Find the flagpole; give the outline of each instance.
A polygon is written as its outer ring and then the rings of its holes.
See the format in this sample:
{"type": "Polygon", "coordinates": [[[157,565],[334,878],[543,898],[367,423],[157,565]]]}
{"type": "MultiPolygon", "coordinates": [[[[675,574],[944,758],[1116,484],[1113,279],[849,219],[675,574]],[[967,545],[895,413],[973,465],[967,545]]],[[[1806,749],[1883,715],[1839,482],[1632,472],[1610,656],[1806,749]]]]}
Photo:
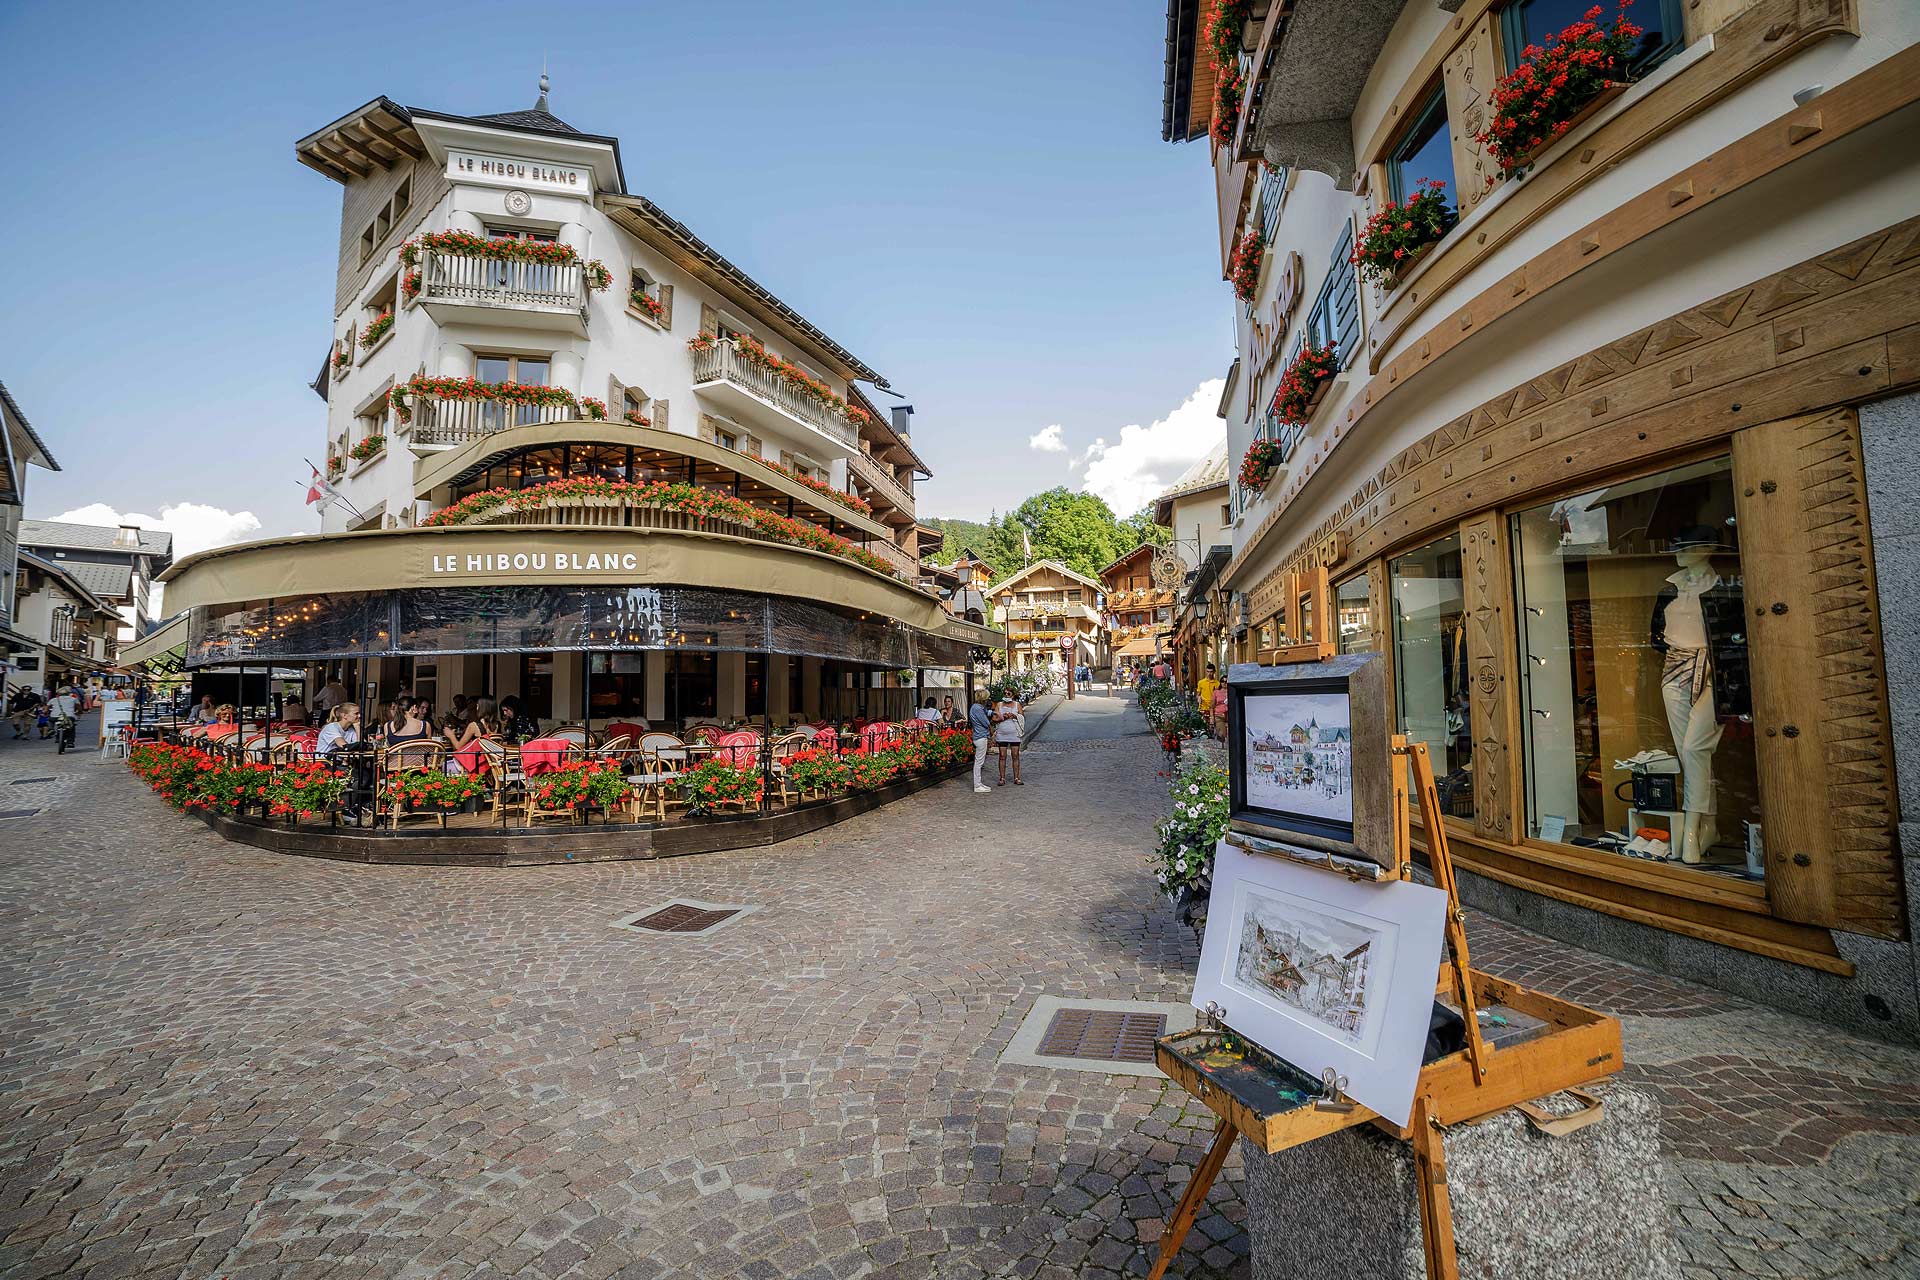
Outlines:
{"type": "MultiPolygon", "coordinates": [[[[364,521],[365,517],[327,480],[326,489],[331,496],[331,500],[340,502],[358,520],[364,521]]],[[[318,467],[313,464],[310,459],[303,457],[303,461],[307,461],[316,479],[324,480],[324,476],[318,467]]],[[[311,492],[313,486],[311,481],[306,488],[311,492]]]]}

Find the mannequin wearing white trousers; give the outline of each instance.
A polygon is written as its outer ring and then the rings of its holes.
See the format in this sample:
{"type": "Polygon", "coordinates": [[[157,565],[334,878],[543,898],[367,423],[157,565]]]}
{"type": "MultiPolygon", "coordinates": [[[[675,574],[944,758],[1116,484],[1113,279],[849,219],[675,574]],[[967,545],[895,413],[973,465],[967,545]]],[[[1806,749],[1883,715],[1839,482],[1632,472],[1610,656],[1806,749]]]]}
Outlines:
{"type": "Polygon", "coordinates": [[[1712,663],[1701,598],[1721,581],[1710,565],[1711,550],[1689,548],[1675,554],[1680,569],[1667,579],[1678,592],[1665,613],[1665,637],[1668,648],[1662,678],[1662,697],[1681,770],[1683,823],[1672,833],[1674,849],[1685,863],[1698,863],[1717,837],[1711,759],[1724,731],[1714,707],[1712,663]]]}

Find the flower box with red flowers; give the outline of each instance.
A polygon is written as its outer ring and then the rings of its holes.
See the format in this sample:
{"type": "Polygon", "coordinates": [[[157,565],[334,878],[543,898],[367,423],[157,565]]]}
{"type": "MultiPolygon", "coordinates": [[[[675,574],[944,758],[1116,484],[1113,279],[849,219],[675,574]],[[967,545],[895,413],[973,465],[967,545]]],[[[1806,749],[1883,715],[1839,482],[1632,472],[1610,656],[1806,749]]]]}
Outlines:
{"type": "Polygon", "coordinates": [[[386,437],[382,434],[370,435],[354,445],[348,452],[348,457],[357,462],[363,462],[373,458],[384,452],[386,445],[386,437]]]}
{"type": "Polygon", "coordinates": [[[401,285],[403,297],[410,302],[417,298],[422,288],[422,272],[417,269],[411,269],[404,274],[401,285]]]}
{"type": "Polygon", "coordinates": [[[1273,405],[1274,412],[1282,421],[1303,425],[1308,423],[1340,366],[1336,346],[1330,343],[1323,346],[1306,345],[1283,373],[1276,390],[1273,405]]]}
{"type": "Polygon", "coordinates": [[[1216,68],[1235,64],[1242,49],[1244,31],[1253,11],[1253,0],[1214,0],[1203,17],[1204,40],[1216,68]]]}
{"type": "Polygon", "coordinates": [[[586,419],[596,421],[604,421],[607,416],[607,407],[604,401],[591,397],[581,397],[578,402],[582,414],[586,419]]]}
{"type": "MultiPolygon", "coordinates": [[[[506,382],[488,383],[471,378],[439,377],[419,374],[392,389],[388,396],[398,419],[403,425],[412,421],[412,400],[416,397],[450,400],[486,401],[540,407],[563,407],[581,411],[581,401],[565,389],[543,385],[506,382]]],[[[605,405],[596,402],[604,417],[605,405]]]]}
{"type": "Polygon", "coordinates": [[[682,772],[678,782],[679,789],[691,812],[697,815],[714,812],[724,805],[732,804],[744,807],[757,806],[761,800],[763,780],[758,768],[740,766],[716,756],[682,772]]]}
{"type": "Polygon", "coordinates": [[[456,813],[484,795],[485,788],[480,778],[472,775],[447,775],[436,768],[403,769],[388,776],[381,793],[389,808],[410,812],[456,813]]]}
{"type": "MultiPolygon", "coordinates": [[[[424,251],[501,261],[516,261],[555,266],[566,266],[581,262],[578,252],[570,245],[558,242],[513,238],[491,238],[460,230],[425,233],[405,242],[400,248],[400,260],[407,267],[419,266],[424,251]]],[[[604,264],[596,260],[582,264],[583,279],[588,289],[598,291],[611,287],[612,273],[604,264]]]]}
{"type": "Polygon", "coordinates": [[[1248,231],[1236,245],[1230,260],[1229,275],[1236,298],[1244,302],[1252,302],[1257,297],[1259,278],[1265,252],[1265,245],[1261,230],[1258,226],[1248,231]]]}
{"type": "Polygon", "coordinates": [[[1246,78],[1237,58],[1233,62],[1217,70],[1214,102],[1209,134],[1215,146],[1230,146],[1238,129],[1242,103],[1246,93],[1246,78]]]}
{"type": "Polygon", "coordinates": [[[346,463],[344,458],[336,454],[330,454],[326,460],[326,472],[329,479],[337,479],[345,470],[346,463]]]}
{"type": "Polygon", "coordinates": [[[350,346],[338,346],[334,351],[331,358],[331,369],[336,376],[344,373],[351,364],[351,350],[350,346]]]}
{"type": "Polygon", "coordinates": [[[610,814],[625,802],[630,792],[630,785],[618,762],[610,759],[591,759],[562,765],[557,769],[534,776],[527,783],[529,799],[541,810],[555,810],[591,808],[610,814]]]}
{"type": "Polygon", "coordinates": [[[1525,170],[1541,153],[1623,91],[1630,76],[1630,61],[1643,30],[1625,18],[1631,0],[1624,0],[1610,25],[1601,26],[1602,6],[1589,8],[1581,20],[1560,31],[1547,47],[1527,46],[1518,65],[1496,84],[1490,96],[1491,115],[1486,129],[1474,136],[1496,160],[1503,178],[1525,170]]]}
{"type": "Polygon", "coordinates": [[[780,763],[789,784],[804,796],[816,794],[824,796],[847,785],[849,770],[844,760],[828,751],[816,747],[797,751],[780,763]]]}
{"type": "Polygon", "coordinates": [[[629,409],[623,415],[623,421],[636,427],[651,428],[653,424],[652,419],[637,410],[629,409]]]}
{"type": "Polygon", "coordinates": [[[363,349],[371,349],[392,330],[394,322],[394,313],[389,307],[367,324],[360,334],[359,341],[363,349]]]}
{"type": "Polygon", "coordinates": [[[1252,442],[1243,456],[1238,478],[1241,489],[1256,494],[1264,492],[1281,460],[1279,443],[1273,440],[1262,438],[1252,442]]]}
{"type": "Polygon", "coordinates": [[[1426,249],[1443,238],[1456,222],[1456,212],[1447,202],[1444,182],[1425,178],[1403,202],[1388,201],[1367,220],[1350,258],[1364,277],[1383,290],[1392,291],[1426,249]]]}
{"type": "Polygon", "coordinates": [[[664,323],[665,309],[662,301],[644,289],[632,289],[629,296],[629,306],[655,323],[664,323]]]}

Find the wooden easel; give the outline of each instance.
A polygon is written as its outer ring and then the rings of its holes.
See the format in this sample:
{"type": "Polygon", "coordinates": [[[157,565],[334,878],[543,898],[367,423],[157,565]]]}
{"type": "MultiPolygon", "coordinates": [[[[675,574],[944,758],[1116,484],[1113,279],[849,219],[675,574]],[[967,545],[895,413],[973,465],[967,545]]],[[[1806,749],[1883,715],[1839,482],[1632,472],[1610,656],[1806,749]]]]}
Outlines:
{"type": "MultiPolygon", "coordinates": [[[[1465,1023],[1465,1053],[1476,1088],[1486,1082],[1490,1052],[1480,1032],[1462,910],[1426,743],[1392,736],[1394,821],[1393,864],[1378,878],[1412,880],[1411,817],[1413,794],[1417,793],[1434,885],[1448,896],[1445,937],[1449,962],[1436,977],[1438,986],[1450,986],[1465,1023]]],[[[1407,1131],[1387,1126],[1411,1142],[1415,1159],[1416,1185],[1429,1280],[1459,1280],[1440,1121],[1425,1091],[1417,1094],[1407,1131]]],[[[1160,1251],[1148,1280],[1160,1280],[1183,1244],[1240,1131],[1234,1120],[1222,1115],[1209,1150],[1199,1164],[1164,1231],[1160,1251]]],[[[1353,1113],[1356,1105],[1335,1096],[1314,1103],[1316,1110],[1353,1113]]]]}

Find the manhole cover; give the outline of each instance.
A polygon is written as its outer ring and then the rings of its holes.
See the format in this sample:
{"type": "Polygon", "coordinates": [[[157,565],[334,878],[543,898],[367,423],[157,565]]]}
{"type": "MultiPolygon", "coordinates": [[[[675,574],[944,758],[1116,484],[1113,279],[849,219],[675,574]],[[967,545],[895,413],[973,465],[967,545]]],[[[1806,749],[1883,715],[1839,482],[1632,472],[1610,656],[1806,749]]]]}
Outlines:
{"type": "Polygon", "coordinates": [[[1057,1011],[1036,1052],[1042,1056],[1079,1058],[1113,1062],[1151,1063],[1155,1061],[1154,1042],[1165,1033],[1167,1018],[1164,1014],[1069,1008],[1057,1011]]]}
{"type": "Polygon", "coordinates": [[[738,913],[733,909],[706,910],[682,904],[677,904],[632,921],[632,927],[659,932],[688,933],[705,931],[738,913]]]}
{"type": "Polygon", "coordinates": [[[56,777],[51,776],[33,777],[17,779],[13,780],[9,785],[23,785],[56,781],[56,777]]]}
{"type": "Polygon", "coordinates": [[[703,935],[714,931],[758,910],[757,906],[710,903],[687,899],[677,899],[616,920],[615,927],[650,933],[686,936],[703,935]]]}
{"type": "Polygon", "coordinates": [[[1160,1076],[1155,1053],[1155,1040],[1166,1035],[1191,1029],[1196,1021],[1193,1008],[1184,1002],[1166,1001],[1065,998],[1043,995],[1036,998],[998,1058],[1001,1064],[1094,1072],[1106,1075],[1160,1076]]]}
{"type": "Polygon", "coordinates": [[[0,821],[27,818],[35,815],[41,810],[35,809],[17,809],[15,810],[0,810],[0,821]]]}

